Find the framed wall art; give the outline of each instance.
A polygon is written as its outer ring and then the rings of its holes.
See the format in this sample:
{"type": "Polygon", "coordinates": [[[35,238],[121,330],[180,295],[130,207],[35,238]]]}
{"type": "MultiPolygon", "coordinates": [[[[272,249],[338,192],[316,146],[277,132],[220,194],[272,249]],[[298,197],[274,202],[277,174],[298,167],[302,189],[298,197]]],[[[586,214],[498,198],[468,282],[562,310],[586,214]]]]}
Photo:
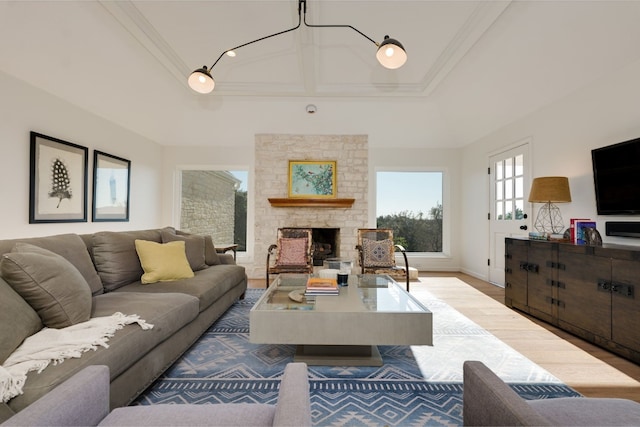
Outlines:
{"type": "Polygon", "coordinates": [[[88,148],[31,131],[30,136],[30,192],[29,223],[82,222],[87,222],[87,182],[88,148]]]}
{"type": "Polygon", "coordinates": [[[129,221],[130,192],[130,167],[131,163],[129,160],[114,156],[100,151],[94,150],[93,191],[93,200],[92,219],[94,222],[107,221],[129,221]]]}
{"type": "Polygon", "coordinates": [[[289,160],[289,198],[335,198],[337,193],[336,178],[337,173],[336,168],[336,161],[299,161],[289,160]]]}

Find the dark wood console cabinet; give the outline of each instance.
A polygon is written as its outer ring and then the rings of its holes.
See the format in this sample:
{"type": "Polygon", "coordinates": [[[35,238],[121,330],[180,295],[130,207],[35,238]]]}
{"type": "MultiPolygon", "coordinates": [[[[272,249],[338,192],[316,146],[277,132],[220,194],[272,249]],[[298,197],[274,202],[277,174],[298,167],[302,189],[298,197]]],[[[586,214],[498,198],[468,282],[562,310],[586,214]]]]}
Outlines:
{"type": "Polygon", "coordinates": [[[634,247],[607,245],[603,246],[584,246],[564,243],[513,238],[505,238],[505,305],[524,312],[640,364],[640,247],[634,247]]]}

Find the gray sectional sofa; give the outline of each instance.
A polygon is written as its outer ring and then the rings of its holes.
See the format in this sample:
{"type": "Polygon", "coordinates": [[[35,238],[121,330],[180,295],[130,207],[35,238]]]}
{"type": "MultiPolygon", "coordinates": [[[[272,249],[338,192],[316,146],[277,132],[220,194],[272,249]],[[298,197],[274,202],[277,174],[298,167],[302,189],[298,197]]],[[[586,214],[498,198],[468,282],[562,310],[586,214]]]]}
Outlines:
{"type": "Polygon", "coordinates": [[[120,232],[100,232],[85,235],[69,234],[27,239],[0,240],[1,271],[0,284],[0,366],[25,339],[43,329],[43,312],[35,309],[29,295],[16,292],[14,271],[17,265],[21,277],[42,276],[45,290],[54,281],[60,287],[60,278],[76,283],[80,280],[88,288],[60,298],[72,298],[79,309],[58,312],[56,320],[63,326],[71,319],[93,318],[111,315],[116,312],[136,315],[154,327],[145,331],[138,324],[131,324],[116,332],[108,343],[108,348],[100,347],[46,368],[41,373],[29,372],[23,393],[0,405],[0,422],[7,419],[89,365],[107,365],[110,375],[110,408],[126,406],[143,391],[182,354],[237,300],[243,296],[247,286],[246,269],[237,265],[230,254],[217,254],[210,238],[191,235],[168,228],[120,232]],[[189,265],[194,272],[193,277],[142,285],[143,270],[136,248],[136,240],[162,243],[183,240],[189,265]]]}

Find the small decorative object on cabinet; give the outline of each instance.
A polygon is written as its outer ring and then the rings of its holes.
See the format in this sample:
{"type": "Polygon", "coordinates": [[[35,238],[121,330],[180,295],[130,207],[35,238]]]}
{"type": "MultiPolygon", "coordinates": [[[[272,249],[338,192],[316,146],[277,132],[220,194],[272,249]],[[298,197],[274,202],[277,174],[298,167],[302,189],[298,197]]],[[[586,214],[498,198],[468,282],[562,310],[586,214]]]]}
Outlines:
{"type": "Polygon", "coordinates": [[[590,246],[512,238],[505,238],[505,305],[527,313],[640,364],[640,330],[636,325],[640,310],[640,247],[608,246],[590,246]]]}
{"type": "Polygon", "coordinates": [[[571,202],[571,197],[568,178],[554,176],[550,177],[539,177],[534,179],[532,183],[529,196],[528,201],[534,203],[545,203],[539,210],[534,223],[535,229],[540,232],[555,233],[561,232],[564,228],[562,217],[559,208],[553,203],[560,203],[571,202]]]}

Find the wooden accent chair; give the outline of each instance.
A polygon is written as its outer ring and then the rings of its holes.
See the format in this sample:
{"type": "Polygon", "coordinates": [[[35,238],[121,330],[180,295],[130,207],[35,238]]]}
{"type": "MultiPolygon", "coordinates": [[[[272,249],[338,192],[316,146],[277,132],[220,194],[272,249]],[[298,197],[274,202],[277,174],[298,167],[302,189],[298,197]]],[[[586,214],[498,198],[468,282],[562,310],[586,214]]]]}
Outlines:
{"type": "Polygon", "coordinates": [[[397,281],[406,281],[406,289],[409,293],[409,266],[405,248],[398,244],[394,244],[393,237],[393,229],[358,229],[358,239],[356,248],[359,254],[359,263],[362,269],[362,274],[387,274],[397,281]],[[404,268],[396,266],[394,249],[402,253],[405,265],[404,268]]]}
{"type": "Polygon", "coordinates": [[[294,273],[302,273],[311,274],[313,270],[312,230],[309,228],[279,228],[277,234],[277,243],[270,246],[268,250],[266,266],[266,286],[269,287],[269,274],[294,273]],[[270,258],[275,255],[275,259],[270,258]]]}

